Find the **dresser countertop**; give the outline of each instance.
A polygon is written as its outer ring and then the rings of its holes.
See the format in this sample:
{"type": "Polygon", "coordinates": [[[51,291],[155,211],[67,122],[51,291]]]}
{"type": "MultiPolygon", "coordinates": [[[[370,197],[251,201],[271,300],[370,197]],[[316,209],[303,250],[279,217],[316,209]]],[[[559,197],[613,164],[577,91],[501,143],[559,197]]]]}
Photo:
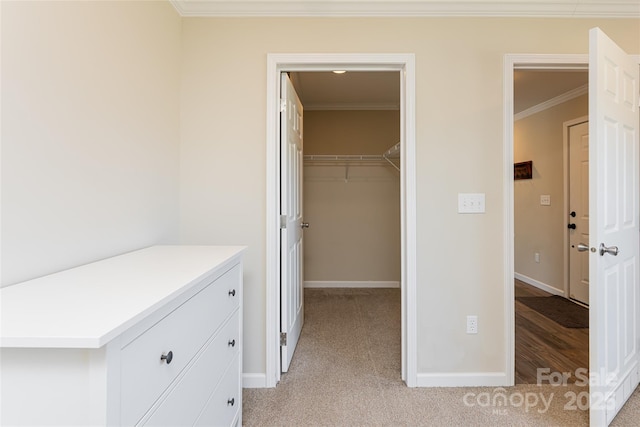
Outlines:
{"type": "Polygon", "coordinates": [[[154,246],[67,270],[0,289],[0,347],[45,348],[99,348],[176,297],[200,283],[207,276],[222,273],[238,260],[245,248],[241,246],[154,246]]]}

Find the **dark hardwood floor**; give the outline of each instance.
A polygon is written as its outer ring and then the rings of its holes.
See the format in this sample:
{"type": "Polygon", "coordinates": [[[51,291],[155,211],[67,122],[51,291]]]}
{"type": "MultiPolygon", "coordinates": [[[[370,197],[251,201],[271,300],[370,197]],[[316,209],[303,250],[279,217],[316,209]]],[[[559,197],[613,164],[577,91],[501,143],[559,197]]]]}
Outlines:
{"type": "MultiPolygon", "coordinates": [[[[568,379],[568,383],[576,382],[575,372],[579,368],[589,369],[589,328],[565,328],[516,300],[515,305],[515,384],[537,384],[537,368],[549,368],[551,372],[568,372],[572,375],[568,379]]],[[[517,280],[515,280],[515,296],[551,296],[551,294],[517,280]]]]}

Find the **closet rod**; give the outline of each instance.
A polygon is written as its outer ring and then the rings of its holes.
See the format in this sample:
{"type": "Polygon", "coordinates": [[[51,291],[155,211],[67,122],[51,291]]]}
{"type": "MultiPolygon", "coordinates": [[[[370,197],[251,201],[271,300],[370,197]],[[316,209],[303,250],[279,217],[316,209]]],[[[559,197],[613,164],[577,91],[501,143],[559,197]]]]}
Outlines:
{"type": "Polygon", "coordinates": [[[304,155],[304,161],[330,162],[346,162],[353,161],[357,162],[378,161],[383,161],[384,157],[381,155],[304,155]]]}
{"type": "Polygon", "coordinates": [[[351,162],[358,162],[356,163],[369,162],[383,163],[387,162],[397,170],[400,171],[400,167],[390,159],[393,158],[400,158],[400,141],[380,155],[348,155],[328,154],[308,155],[304,155],[303,158],[306,163],[338,164],[347,164],[351,162]]]}

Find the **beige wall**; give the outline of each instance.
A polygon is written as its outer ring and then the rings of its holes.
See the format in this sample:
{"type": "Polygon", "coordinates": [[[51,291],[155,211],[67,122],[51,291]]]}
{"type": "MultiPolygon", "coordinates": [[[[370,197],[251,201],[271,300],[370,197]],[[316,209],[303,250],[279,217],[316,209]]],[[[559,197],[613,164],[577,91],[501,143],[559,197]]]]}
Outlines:
{"type": "Polygon", "coordinates": [[[181,18],[169,4],[160,2],[21,2],[1,1],[2,70],[1,191],[1,285],[7,285],[157,243],[177,242],[178,237],[179,91],[181,18]]]}
{"type": "Polygon", "coordinates": [[[444,18],[241,18],[179,18],[169,4],[158,2],[0,2],[2,9],[2,279],[7,283],[149,244],[173,240],[178,223],[181,243],[249,244],[245,266],[245,373],[265,373],[266,59],[268,53],[412,52],[416,55],[417,273],[417,350],[419,374],[504,372],[505,362],[503,271],[503,134],[502,70],[504,53],[587,53],[587,29],[598,25],[630,53],[640,53],[640,24],[639,20],[444,18]],[[485,192],[487,208],[484,215],[456,215],[458,192],[485,192]],[[465,335],[465,315],[478,314],[479,335],[465,335]]]}
{"type": "MultiPolygon", "coordinates": [[[[305,231],[304,250],[304,281],[355,281],[400,282],[400,176],[398,171],[388,164],[357,164],[324,166],[311,162],[304,167],[304,219],[312,225],[305,231]]],[[[305,111],[304,116],[304,154],[381,154],[399,141],[400,129],[399,111],[305,111]]]]}
{"type": "Polygon", "coordinates": [[[382,154],[398,142],[400,137],[400,114],[399,110],[367,111],[360,110],[348,111],[306,111],[304,113],[304,154],[382,154]]]}
{"type": "Polygon", "coordinates": [[[631,53],[640,53],[640,24],[639,20],[543,19],[460,19],[397,18],[364,19],[186,18],[183,22],[183,72],[181,114],[181,233],[184,243],[225,243],[248,244],[245,281],[245,373],[265,373],[265,290],[266,58],[268,53],[412,52],[416,54],[417,184],[417,296],[418,318],[417,347],[418,373],[425,374],[477,372],[504,372],[506,349],[503,310],[504,303],[503,188],[503,59],[505,53],[587,53],[589,28],[599,26],[631,53]],[[458,192],[485,192],[487,205],[485,215],[457,215],[458,192]],[[465,334],[465,315],[478,314],[479,335],[465,334]]]}
{"type": "Polygon", "coordinates": [[[568,218],[564,205],[563,122],[575,119],[588,115],[588,95],[584,95],[515,122],[514,127],[514,162],[533,160],[533,179],[514,181],[515,263],[515,272],[556,289],[560,293],[564,293],[564,238],[567,228],[568,218]],[[540,198],[542,194],[551,196],[551,206],[540,206],[540,198]],[[537,251],[540,255],[540,262],[536,263],[533,256],[537,251]]]}

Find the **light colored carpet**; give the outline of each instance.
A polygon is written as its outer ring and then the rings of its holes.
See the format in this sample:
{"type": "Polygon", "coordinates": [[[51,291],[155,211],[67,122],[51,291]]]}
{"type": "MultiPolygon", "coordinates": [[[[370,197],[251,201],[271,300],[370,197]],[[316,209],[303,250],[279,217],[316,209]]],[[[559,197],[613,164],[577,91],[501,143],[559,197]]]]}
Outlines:
{"type": "MultiPolygon", "coordinates": [[[[401,381],[400,328],[400,294],[398,289],[306,289],[305,294],[305,324],[289,372],[283,375],[279,385],[272,389],[244,389],[243,424],[250,426],[513,426],[588,426],[588,412],[579,408],[580,400],[571,408],[571,395],[579,397],[587,389],[575,386],[563,387],[520,385],[503,389],[490,387],[462,388],[409,388],[401,381]],[[493,399],[502,393],[507,399],[506,405],[500,405],[500,399],[493,399]]],[[[630,401],[614,421],[614,426],[637,426],[640,415],[640,394],[637,389],[630,401]]]]}

